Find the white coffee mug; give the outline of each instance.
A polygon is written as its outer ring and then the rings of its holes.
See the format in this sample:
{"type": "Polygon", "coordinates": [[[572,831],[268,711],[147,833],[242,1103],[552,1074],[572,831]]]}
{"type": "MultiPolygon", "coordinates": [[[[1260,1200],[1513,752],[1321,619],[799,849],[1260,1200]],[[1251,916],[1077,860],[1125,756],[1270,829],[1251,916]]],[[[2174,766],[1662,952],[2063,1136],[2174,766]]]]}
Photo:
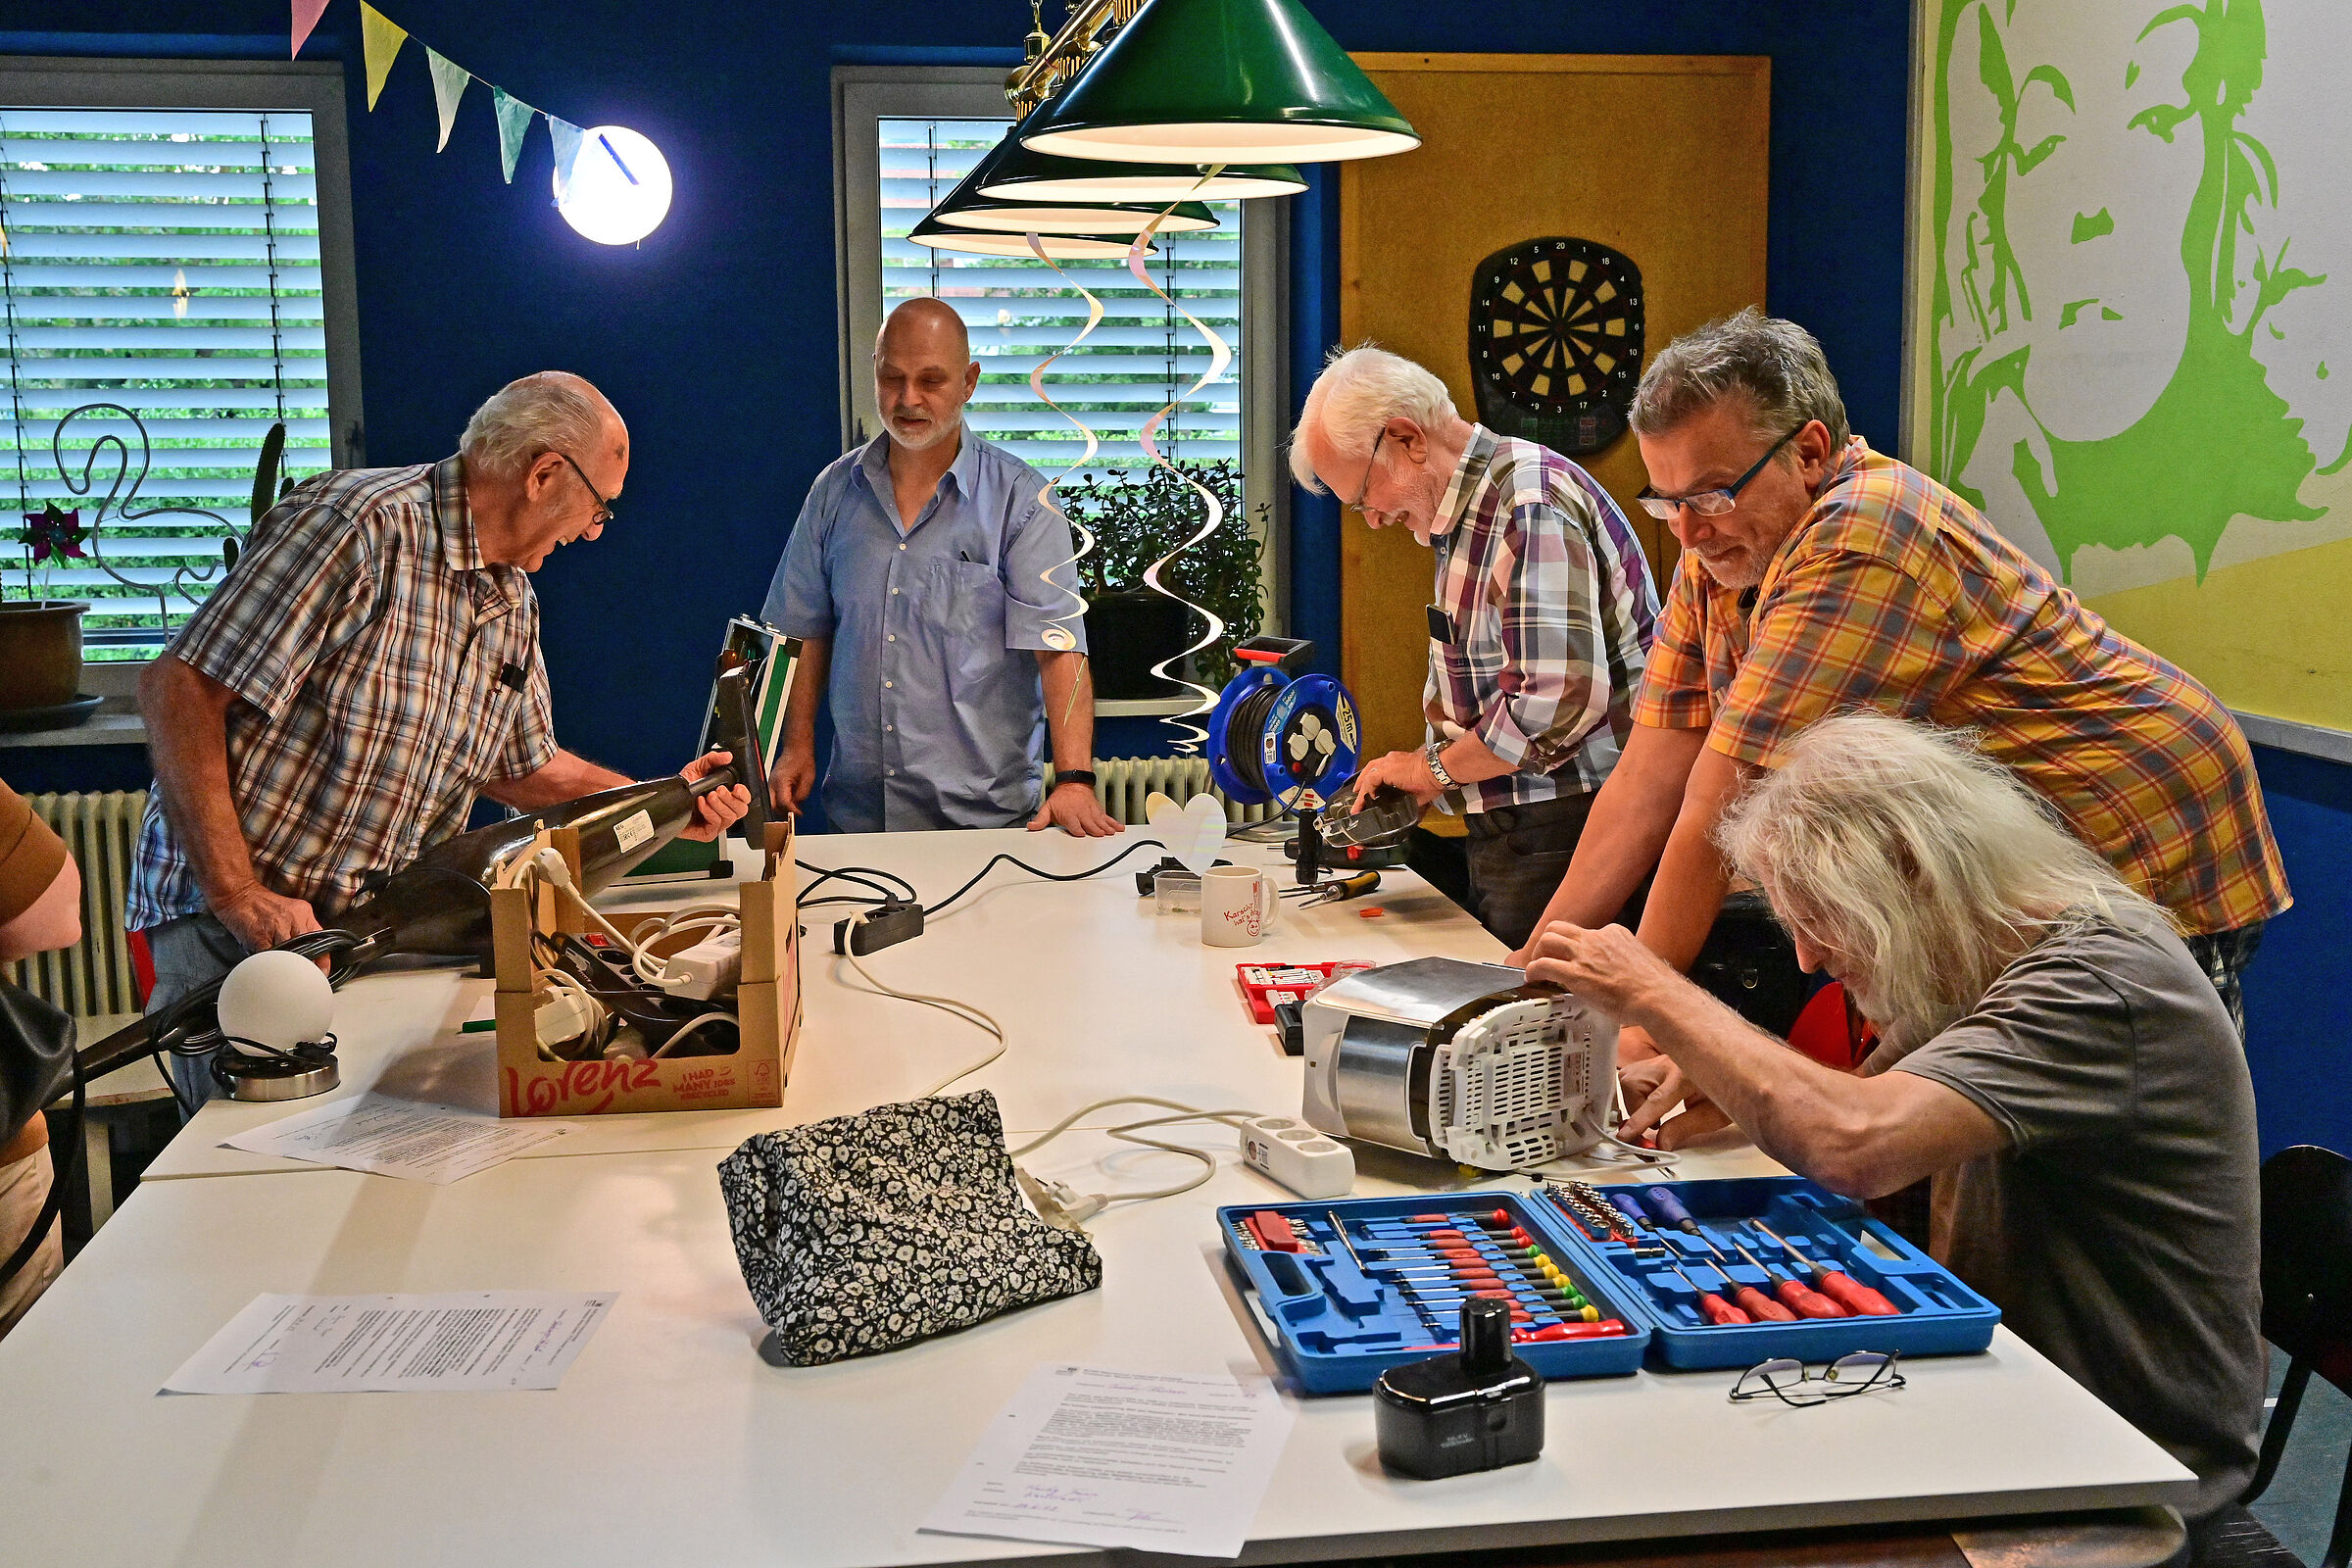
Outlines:
{"type": "Polygon", "coordinates": [[[1200,897],[1201,939],[1206,946],[1245,947],[1258,942],[1274,928],[1279,893],[1274,877],[1259,868],[1243,865],[1211,866],[1202,877],[1200,897]]]}

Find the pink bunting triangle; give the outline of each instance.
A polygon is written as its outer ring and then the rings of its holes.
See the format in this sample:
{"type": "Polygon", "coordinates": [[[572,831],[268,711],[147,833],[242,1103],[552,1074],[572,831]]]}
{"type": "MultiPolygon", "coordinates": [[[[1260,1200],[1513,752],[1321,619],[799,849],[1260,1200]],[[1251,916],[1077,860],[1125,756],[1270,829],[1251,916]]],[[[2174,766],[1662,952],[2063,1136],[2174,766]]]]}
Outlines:
{"type": "Polygon", "coordinates": [[[291,48],[289,58],[298,58],[304,44],[325,10],[328,0],[291,0],[291,48]]]}

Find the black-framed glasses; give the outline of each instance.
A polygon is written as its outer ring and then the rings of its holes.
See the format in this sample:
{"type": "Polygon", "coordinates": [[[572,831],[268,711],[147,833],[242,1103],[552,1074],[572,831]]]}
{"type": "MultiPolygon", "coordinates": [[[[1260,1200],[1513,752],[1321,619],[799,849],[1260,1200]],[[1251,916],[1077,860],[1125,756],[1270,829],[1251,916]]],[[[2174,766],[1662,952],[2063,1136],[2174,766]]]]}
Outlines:
{"type": "Polygon", "coordinates": [[[1686,508],[1701,515],[1710,516],[1727,514],[1735,508],[1740,494],[1762,470],[1766,464],[1805,426],[1801,424],[1774,442],[1752,466],[1727,487],[1704,490],[1678,497],[1665,496],[1646,486],[1638,493],[1637,500],[1647,514],[1660,520],[1671,521],[1677,511],[1686,508]]]}
{"type": "Polygon", "coordinates": [[[1379,429],[1369,455],[1366,473],[1354,500],[1347,505],[1348,510],[1363,515],[1363,503],[1367,495],[1376,466],[1378,453],[1386,435],[1385,421],[1379,429]]]}
{"type": "Polygon", "coordinates": [[[557,450],[556,454],[570,466],[598,506],[599,512],[592,525],[600,528],[611,523],[613,518],[615,511],[614,501],[605,497],[600,493],[581,467],[567,453],[557,450]]]}
{"type": "Polygon", "coordinates": [[[1800,1360],[1784,1357],[1765,1360],[1742,1373],[1728,1396],[1735,1403],[1774,1397],[1792,1407],[1805,1407],[1871,1392],[1900,1390],[1907,1382],[1896,1367],[1900,1352],[1858,1351],[1837,1359],[1817,1375],[1808,1372],[1800,1360]]]}

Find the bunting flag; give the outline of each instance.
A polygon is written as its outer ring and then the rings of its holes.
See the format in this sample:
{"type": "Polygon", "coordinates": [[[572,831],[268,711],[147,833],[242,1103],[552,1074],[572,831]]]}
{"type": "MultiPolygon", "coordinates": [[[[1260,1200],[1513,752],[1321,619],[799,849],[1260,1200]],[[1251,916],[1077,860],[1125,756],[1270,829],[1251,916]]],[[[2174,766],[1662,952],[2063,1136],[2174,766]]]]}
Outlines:
{"type": "Polygon", "coordinates": [[[463,94],[472,79],[470,74],[458,67],[428,46],[425,50],[439,118],[439,136],[436,152],[445,149],[463,94]]]}
{"type": "Polygon", "coordinates": [[[540,112],[493,84],[492,89],[495,118],[498,125],[503,172],[507,183],[512,183],[519,153],[533,119],[540,112]]]}
{"type": "Polygon", "coordinates": [[[291,0],[291,45],[290,58],[298,58],[302,47],[319,20],[327,4],[327,0],[291,0]]]}
{"type": "Polygon", "coordinates": [[[570,174],[582,144],[584,131],[576,125],[549,114],[549,122],[553,146],[556,188],[560,200],[568,185],[570,174]]]}
{"type": "Polygon", "coordinates": [[[368,108],[373,110],[395,60],[408,35],[407,31],[391,22],[370,5],[361,0],[361,24],[364,47],[368,108]]]}

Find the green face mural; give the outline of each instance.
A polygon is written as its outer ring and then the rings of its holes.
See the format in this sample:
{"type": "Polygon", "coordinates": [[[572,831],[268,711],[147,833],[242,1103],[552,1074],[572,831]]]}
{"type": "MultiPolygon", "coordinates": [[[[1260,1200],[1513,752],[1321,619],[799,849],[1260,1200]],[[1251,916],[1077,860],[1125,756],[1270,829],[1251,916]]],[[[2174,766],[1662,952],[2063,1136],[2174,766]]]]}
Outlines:
{"type": "Polygon", "coordinates": [[[2318,465],[2300,416],[2270,384],[2255,340],[2283,299],[2328,280],[2289,262],[2292,239],[2278,235],[2279,167],[2242,122],[2262,86],[2269,39],[2258,0],[2213,0],[2163,7],[2055,0],[1937,0],[1933,210],[1937,257],[1931,302],[1929,421],[1920,435],[1926,467],[1990,513],[2021,545],[2071,579],[2078,552],[2185,542],[2200,580],[2233,516],[2291,523],[2324,515],[2298,495],[2318,465]]]}

